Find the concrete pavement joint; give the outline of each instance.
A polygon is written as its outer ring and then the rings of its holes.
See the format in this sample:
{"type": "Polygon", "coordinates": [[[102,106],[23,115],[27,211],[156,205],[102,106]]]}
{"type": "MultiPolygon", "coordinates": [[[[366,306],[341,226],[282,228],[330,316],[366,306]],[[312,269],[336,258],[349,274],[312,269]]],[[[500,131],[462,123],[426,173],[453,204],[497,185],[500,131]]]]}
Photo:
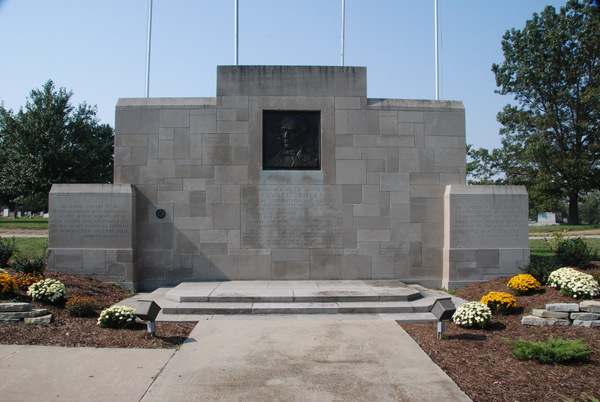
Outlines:
{"type": "Polygon", "coordinates": [[[17,354],[29,346],[30,345],[23,345],[23,347],[1,358],[0,357],[0,362],[1,362],[17,354]]]}
{"type": "Polygon", "coordinates": [[[151,382],[146,389],[143,394],[139,399],[138,402],[141,402],[144,398],[150,388],[158,378],[163,372],[173,357],[180,349],[180,348],[174,349],[173,352],[165,364],[160,368],[159,369],[156,375],[152,376],[152,380],[151,382]]]}

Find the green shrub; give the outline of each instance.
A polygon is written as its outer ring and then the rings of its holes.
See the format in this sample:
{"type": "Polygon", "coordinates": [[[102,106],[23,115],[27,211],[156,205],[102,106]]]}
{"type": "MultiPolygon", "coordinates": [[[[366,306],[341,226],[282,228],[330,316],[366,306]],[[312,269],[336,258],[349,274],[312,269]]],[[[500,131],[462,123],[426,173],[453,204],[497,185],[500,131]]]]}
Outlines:
{"type": "Polygon", "coordinates": [[[593,276],[591,277],[599,283],[600,283],[600,269],[596,270],[593,270],[588,273],[593,276]]]}
{"type": "Polygon", "coordinates": [[[590,247],[587,239],[580,236],[569,236],[566,230],[562,231],[557,231],[552,234],[552,239],[547,241],[552,251],[554,251],[557,260],[560,265],[567,266],[573,266],[583,268],[587,267],[590,261],[594,259],[596,254],[590,247]]]}
{"type": "Polygon", "coordinates": [[[564,265],[574,266],[584,268],[588,266],[591,260],[595,258],[595,252],[589,248],[587,239],[579,236],[579,237],[570,238],[560,243],[556,251],[556,255],[559,262],[564,265]]]}
{"type": "Polygon", "coordinates": [[[519,268],[521,271],[532,276],[536,279],[542,284],[546,283],[549,276],[552,272],[560,267],[556,262],[550,260],[542,259],[535,259],[531,258],[533,259],[527,264],[519,268]]]}
{"type": "Polygon", "coordinates": [[[45,256],[40,256],[32,259],[20,257],[16,258],[13,263],[12,267],[16,272],[26,274],[42,275],[47,265],[47,261],[45,256]]]}
{"type": "Polygon", "coordinates": [[[8,266],[9,261],[16,252],[17,250],[14,236],[11,240],[2,239],[0,236],[0,269],[8,266]]]}
{"type": "Polygon", "coordinates": [[[588,347],[587,343],[581,340],[567,340],[560,338],[554,338],[550,336],[547,342],[531,342],[522,340],[516,341],[505,340],[515,348],[512,352],[515,357],[520,360],[536,360],[542,363],[560,363],[584,358],[592,352],[588,347]]]}

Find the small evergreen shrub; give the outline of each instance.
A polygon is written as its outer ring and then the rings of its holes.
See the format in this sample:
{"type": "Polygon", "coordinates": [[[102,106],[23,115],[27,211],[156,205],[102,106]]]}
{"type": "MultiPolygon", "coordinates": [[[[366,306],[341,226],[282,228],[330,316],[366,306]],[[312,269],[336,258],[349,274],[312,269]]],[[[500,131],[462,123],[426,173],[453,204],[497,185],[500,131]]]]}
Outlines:
{"type": "Polygon", "coordinates": [[[554,271],[560,267],[557,263],[551,260],[550,261],[543,259],[535,259],[531,258],[533,259],[527,264],[521,267],[520,270],[526,274],[532,275],[536,279],[542,284],[546,283],[549,275],[554,271]]]}
{"type": "Polygon", "coordinates": [[[16,272],[26,274],[31,274],[42,275],[47,265],[46,256],[40,256],[35,258],[31,259],[19,257],[14,260],[12,267],[16,272]]]}
{"type": "Polygon", "coordinates": [[[21,273],[17,273],[13,278],[14,278],[20,290],[27,290],[31,285],[44,279],[43,275],[38,274],[34,274],[30,273],[26,274],[21,273]]]}
{"type": "Polygon", "coordinates": [[[103,328],[111,328],[120,329],[129,327],[135,324],[135,309],[130,307],[124,306],[113,306],[102,311],[98,320],[97,325],[103,328]]]}
{"type": "Polygon", "coordinates": [[[541,286],[540,282],[533,276],[529,274],[521,274],[511,278],[507,285],[508,288],[515,292],[516,295],[525,295],[530,294],[536,291],[540,290],[541,286]]]}
{"type": "Polygon", "coordinates": [[[66,289],[65,285],[61,282],[57,280],[53,279],[44,279],[31,285],[27,293],[34,300],[38,300],[44,302],[50,303],[54,303],[59,301],[63,299],[66,293],[66,289]]]}
{"type": "Polygon", "coordinates": [[[560,338],[554,338],[550,336],[547,342],[531,342],[522,340],[516,341],[507,340],[507,342],[516,348],[512,352],[515,357],[520,360],[536,360],[542,363],[561,363],[584,358],[593,352],[588,347],[587,343],[581,340],[567,340],[560,338]]]}
{"type": "Polygon", "coordinates": [[[584,237],[580,236],[569,236],[566,230],[561,231],[557,231],[552,234],[553,238],[547,241],[552,251],[554,251],[557,261],[564,266],[573,266],[583,268],[587,267],[590,261],[595,258],[596,253],[590,248],[588,240],[584,237]]]}
{"type": "Polygon", "coordinates": [[[562,294],[568,297],[581,298],[593,298],[600,295],[600,285],[592,276],[568,267],[563,267],[551,273],[548,280],[548,285],[556,288],[560,290],[562,294]]]}
{"type": "Polygon", "coordinates": [[[18,290],[18,286],[16,282],[12,276],[8,274],[4,273],[0,273],[0,298],[7,298],[11,296],[14,292],[14,291],[18,290]]]}
{"type": "Polygon", "coordinates": [[[9,240],[0,238],[0,269],[8,266],[9,261],[13,255],[17,252],[17,248],[15,242],[15,237],[9,240]]]}
{"type": "Polygon", "coordinates": [[[473,300],[472,302],[468,302],[458,307],[452,317],[454,323],[464,328],[485,328],[491,321],[492,313],[489,307],[485,304],[473,300]]]}
{"type": "Polygon", "coordinates": [[[83,296],[79,296],[68,299],[65,305],[66,310],[71,316],[76,317],[84,317],[88,316],[93,315],[96,307],[96,303],[91,297],[83,296]]]}
{"type": "Polygon", "coordinates": [[[590,273],[591,276],[592,274],[593,279],[600,283],[600,270],[595,270],[590,273]]]}
{"type": "Polygon", "coordinates": [[[503,292],[489,292],[487,295],[483,296],[480,302],[488,306],[493,314],[508,314],[517,307],[516,299],[513,295],[503,292]]]}
{"type": "Polygon", "coordinates": [[[570,238],[560,243],[556,250],[556,256],[560,264],[583,268],[587,267],[595,256],[595,252],[589,247],[589,243],[587,239],[578,235],[577,237],[570,238]]]}

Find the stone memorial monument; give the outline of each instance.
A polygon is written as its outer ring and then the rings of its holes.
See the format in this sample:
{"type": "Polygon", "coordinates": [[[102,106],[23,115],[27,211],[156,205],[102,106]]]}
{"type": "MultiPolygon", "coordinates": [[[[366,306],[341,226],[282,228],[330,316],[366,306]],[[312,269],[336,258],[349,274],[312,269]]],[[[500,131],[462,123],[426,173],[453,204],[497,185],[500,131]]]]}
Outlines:
{"type": "Polygon", "coordinates": [[[117,280],[144,290],[186,281],[306,279],[394,279],[434,287],[443,285],[450,288],[518,272],[518,266],[528,261],[527,222],[527,195],[522,187],[466,186],[465,112],[461,102],[367,98],[366,67],[218,66],[216,98],[163,98],[119,99],[116,110],[114,185],[54,185],[50,195],[50,269],[117,280]]]}

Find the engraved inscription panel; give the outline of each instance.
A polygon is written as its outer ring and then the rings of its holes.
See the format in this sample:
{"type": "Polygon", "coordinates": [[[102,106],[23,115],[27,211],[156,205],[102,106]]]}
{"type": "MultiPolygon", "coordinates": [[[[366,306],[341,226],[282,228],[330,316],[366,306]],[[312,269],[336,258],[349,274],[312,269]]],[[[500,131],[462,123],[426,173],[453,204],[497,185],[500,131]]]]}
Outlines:
{"type": "Polygon", "coordinates": [[[320,248],[342,248],[342,214],[341,189],[337,186],[283,185],[264,185],[262,186],[245,186],[242,190],[242,227],[241,240],[243,248],[297,248],[301,247],[320,248]]]}
{"type": "Polygon", "coordinates": [[[51,206],[49,225],[49,230],[52,241],[51,247],[88,248],[131,248],[132,227],[131,206],[126,198],[98,197],[80,197],[56,197],[51,206]]]}
{"type": "Polygon", "coordinates": [[[527,237],[528,212],[526,203],[498,202],[491,204],[465,199],[452,199],[451,225],[450,227],[452,243],[451,247],[460,247],[467,244],[472,248],[483,247],[509,247],[521,245],[527,237]]]}

